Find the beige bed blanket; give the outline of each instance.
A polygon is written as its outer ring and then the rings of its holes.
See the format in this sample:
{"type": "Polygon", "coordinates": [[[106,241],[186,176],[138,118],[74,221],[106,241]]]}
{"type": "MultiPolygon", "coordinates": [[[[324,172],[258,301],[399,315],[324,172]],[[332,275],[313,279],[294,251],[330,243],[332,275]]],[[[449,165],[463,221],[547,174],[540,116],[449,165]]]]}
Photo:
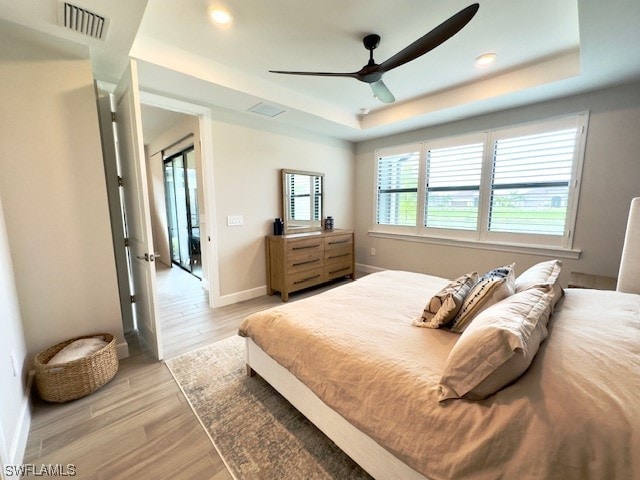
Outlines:
{"type": "Polygon", "coordinates": [[[529,370],[517,382],[483,401],[450,400],[439,404],[437,386],[447,355],[459,336],[454,333],[411,326],[431,296],[448,283],[447,279],[406,272],[384,271],[316,296],[250,315],[242,324],[240,334],[251,337],[263,350],[302,381],[329,406],[415,470],[432,480],[462,478],[493,479],[640,479],[640,295],[601,291],[570,289],[550,319],[548,336],[529,370]]]}

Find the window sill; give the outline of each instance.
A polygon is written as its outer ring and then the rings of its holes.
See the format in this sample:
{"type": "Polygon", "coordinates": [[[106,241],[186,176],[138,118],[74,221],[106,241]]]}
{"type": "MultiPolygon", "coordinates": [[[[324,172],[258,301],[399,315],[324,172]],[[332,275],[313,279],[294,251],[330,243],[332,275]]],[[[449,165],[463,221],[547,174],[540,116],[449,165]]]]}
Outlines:
{"type": "Polygon", "coordinates": [[[570,259],[579,259],[581,250],[539,245],[529,245],[509,243],[491,242],[485,242],[481,241],[435,237],[429,237],[420,235],[393,233],[370,230],[368,233],[369,237],[391,239],[403,241],[434,244],[459,247],[470,248],[528,254],[546,256],[551,256],[570,259]]]}

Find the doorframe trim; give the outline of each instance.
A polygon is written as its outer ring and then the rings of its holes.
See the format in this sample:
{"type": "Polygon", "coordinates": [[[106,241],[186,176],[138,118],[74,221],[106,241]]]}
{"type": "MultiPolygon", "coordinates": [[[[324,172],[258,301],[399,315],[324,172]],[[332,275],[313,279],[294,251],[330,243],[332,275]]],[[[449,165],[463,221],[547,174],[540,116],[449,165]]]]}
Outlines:
{"type": "Polygon", "coordinates": [[[211,108],[140,90],[140,102],[143,104],[180,113],[198,116],[199,122],[202,162],[202,168],[204,192],[206,233],[209,241],[205,242],[207,248],[201,250],[206,259],[208,274],[208,282],[203,281],[203,287],[209,290],[209,302],[211,309],[220,305],[220,285],[218,257],[218,241],[216,215],[214,201],[215,197],[214,186],[214,158],[212,141],[213,137],[212,114],[211,108]]]}

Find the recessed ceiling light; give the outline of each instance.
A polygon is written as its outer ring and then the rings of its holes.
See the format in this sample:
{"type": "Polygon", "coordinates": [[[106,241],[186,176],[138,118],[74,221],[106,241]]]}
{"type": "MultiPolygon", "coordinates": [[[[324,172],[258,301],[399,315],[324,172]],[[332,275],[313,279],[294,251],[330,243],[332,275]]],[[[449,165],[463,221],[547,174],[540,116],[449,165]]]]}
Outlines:
{"type": "Polygon", "coordinates": [[[370,113],[370,109],[364,107],[360,109],[359,112],[360,115],[366,115],[370,113]]]}
{"type": "Polygon", "coordinates": [[[208,13],[214,24],[220,28],[228,28],[231,24],[233,20],[233,17],[230,11],[226,7],[220,6],[213,6],[208,9],[208,13]]]}
{"type": "Polygon", "coordinates": [[[475,62],[477,66],[486,66],[491,64],[495,62],[497,57],[497,54],[493,53],[486,53],[481,55],[475,59],[475,62]]]}

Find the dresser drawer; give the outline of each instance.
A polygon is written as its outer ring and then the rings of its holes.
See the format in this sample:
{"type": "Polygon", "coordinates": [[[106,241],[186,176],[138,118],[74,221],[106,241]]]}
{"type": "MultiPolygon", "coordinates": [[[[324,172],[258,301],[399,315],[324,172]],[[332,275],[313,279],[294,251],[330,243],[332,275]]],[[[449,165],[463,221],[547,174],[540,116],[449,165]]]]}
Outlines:
{"type": "Polygon", "coordinates": [[[301,253],[290,254],[286,259],[286,271],[288,274],[303,270],[307,270],[313,268],[320,268],[321,270],[324,263],[324,252],[321,250],[315,250],[311,249],[307,250],[301,250],[301,253]]]}
{"type": "Polygon", "coordinates": [[[294,291],[298,290],[319,284],[325,281],[324,278],[324,272],[322,268],[314,269],[293,273],[287,276],[286,281],[286,291],[294,291]]]}
{"type": "Polygon", "coordinates": [[[351,243],[347,244],[340,244],[334,248],[325,250],[324,254],[324,258],[325,264],[345,263],[352,260],[353,253],[351,243]]]}
{"type": "Polygon", "coordinates": [[[352,243],[352,238],[353,238],[351,234],[345,234],[341,235],[333,235],[329,236],[324,239],[325,250],[331,250],[347,246],[351,247],[352,243]]]}
{"type": "Polygon", "coordinates": [[[323,238],[318,236],[318,237],[299,239],[292,241],[287,242],[285,248],[285,256],[288,257],[291,255],[295,255],[304,253],[315,252],[323,252],[323,238]]]}
{"type": "Polygon", "coordinates": [[[333,280],[334,279],[353,274],[353,262],[350,258],[350,260],[332,264],[325,265],[325,281],[333,280]]]}

